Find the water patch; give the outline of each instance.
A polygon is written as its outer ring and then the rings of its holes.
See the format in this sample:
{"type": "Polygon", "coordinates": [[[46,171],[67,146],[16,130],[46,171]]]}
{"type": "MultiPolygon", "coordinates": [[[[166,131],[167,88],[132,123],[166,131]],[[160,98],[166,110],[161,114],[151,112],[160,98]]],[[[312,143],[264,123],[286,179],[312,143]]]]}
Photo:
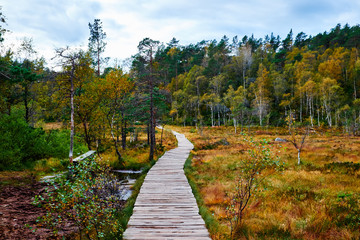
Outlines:
{"type": "Polygon", "coordinates": [[[135,183],[137,178],[141,176],[142,171],[124,170],[113,170],[113,172],[117,177],[119,180],[122,187],[120,190],[121,192],[121,200],[123,200],[125,201],[130,198],[130,197],[132,193],[132,187],[135,183]]]}

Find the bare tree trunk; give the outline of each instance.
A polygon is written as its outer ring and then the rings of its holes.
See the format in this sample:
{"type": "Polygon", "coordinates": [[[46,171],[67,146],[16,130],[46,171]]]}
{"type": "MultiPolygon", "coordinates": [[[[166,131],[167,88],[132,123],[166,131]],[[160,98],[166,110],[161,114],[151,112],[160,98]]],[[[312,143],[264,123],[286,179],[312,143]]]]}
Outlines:
{"type": "Polygon", "coordinates": [[[314,118],[313,113],[313,100],[312,96],[309,100],[309,111],[311,123],[312,128],[313,126],[313,116],[314,118]]]}
{"type": "Polygon", "coordinates": [[[243,73],[242,71],[243,79],[243,87],[245,91],[246,89],[246,82],[245,75],[246,67],[244,63],[243,64],[243,73]]]}
{"type": "Polygon", "coordinates": [[[100,44],[98,39],[98,44],[97,59],[97,68],[98,66],[97,73],[98,77],[100,77],[100,51],[99,46],[100,44]]]}
{"type": "Polygon", "coordinates": [[[235,117],[233,119],[235,131],[235,135],[237,132],[237,121],[235,117]]]}
{"type": "Polygon", "coordinates": [[[74,135],[74,98],[74,84],[73,80],[74,72],[74,65],[73,67],[70,79],[71,83],[70,96],[71,114],[70,127],[71,128],[70,135],[70,143],[69,158],[70,164],[73,164],[73,153],[74,135]]]}
{"type": "Polygon", "coordinates": [[[224,126],[225,126],[227,122],[226,121],[226,117],[225,108],[223,105],[223,116],[224,126]]]}
{"type": "Polygon", "coordinates": [[[120,151],[119,152],[118,142],[114,134],[114,130],[113,132],[114,126],[114,121],[115,111],[112,116],[110,126],[111,130],[111,134],[114,144],[116,153],[120,162],[122,162],[122,157],[120,151]]]}
{"type": "Polygon", "coordinates": [[[300,121],[302,124],[302,111],[303,105],[302,94],[300,91],[300,109],[299,113],[300,117],[300,121]]]}
{"type": "Polygon", "coordinates": [[[126,134],[127,136],[126,129],[126,119],[125,121],[124,116],[122,116],[122,128],[121,132],[122,138],[122,149],[125,150],[126,148],[126,134]]]}
{"type": "Polygon", "coordinates": [[[149,159],[151,162],[154,158],[155,142],[155,122],[154,109],[153,90],[152,68],[152,53],[151,51],[150,58],[151,56],[150,63],[150,74],[149,78],[150,96],[150,146],[149,159]]]}
{"type": "Polygon", "coordinates": [[[85,120],[81,122],[83,122],[83,124],[85,137],[85,141],[87,144],[89,150],[91,150],[91,140],[89,134],[89,132],[87,126],[87,122],[85,120]]]}
{"type": "Polygon", "coordinates": [[[211,123],[213,128],[215,126],[214,117],[214,108],[213,110],[214,107],[212,103],[211,103],[210,107],[211,111],[211,123]]]}
{"type": "Polygon", "coordinates": [[[358,99],[357,98],[357,94],[356,85],[356,78],[354,78],[354,83],[353,81],[354,85],[354,100],[358,99]]]}
{"type": "Polygon", "coordinates": [[[29,120],[30,116],[29,118],[30,113],[29,115],[28,97],[29,93],[27,84],[25,85],[24,94],[24,98],[25,112],[26,110],[25,115],[25,120],[28,124],[29,122],[29,120]]]}
{"type": "Polygon", "coordinates": [[[196,121],[198,124],[201,131],[201,129],[202,123],[200,109],[200,95],[199,82],[200,81],[196,80],[197,94],[197,116],[196,121]]]}
{"type": "Polygon", "coordinates": [[[160,146],[162,146],[162,142],[163,138],[164,126],[166,125],[163,125],[161,129],[162,131],[161,130],[161,135],[160,146]]]}
{"type": "Polygon", "coordinates": [[[218,124],[219,128],[221,125],[221,119],[220,114],[220,110],[219,106],[217,106],[218,114],[218,124]]]}
{"type": "Polygon", "coordinates": [[[116,139],[118,143],[120,141],[119,136],[119,125],[117,121],[116,126],[116,131],[117,129],[116,134],[116,139]]]}
{"type": "Polygon", "coordinates": [[[147,144],[150,145],[150,121],[148,122],[147,131],[147,144]]]}

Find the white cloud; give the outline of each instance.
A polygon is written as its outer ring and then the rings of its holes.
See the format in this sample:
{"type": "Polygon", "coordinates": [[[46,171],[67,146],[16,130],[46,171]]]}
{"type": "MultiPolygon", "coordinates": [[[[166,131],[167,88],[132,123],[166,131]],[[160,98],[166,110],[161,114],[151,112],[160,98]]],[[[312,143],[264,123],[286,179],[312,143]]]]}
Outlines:
{"type": "Polygon", "coordinates": [[[107,34],[107,47],[104,56],[121,59],[129,57],[137,52],[137,45],[143,38],[148,37],[166,43],[175,37],[183,44],[196,43],[202,40],[220,39],[224,34],[231,38],[236,35],[240,37],[254,33],[255,37],[262,38],[271,32],[284,38],[292,27],[295,36],[300,30],[309,35],[314,35],[321,32],[328,31],[338,23],[354,25],[360,23],[360,3],[356,0],[295,0],[291,1],[283,0],[220,0],[184,0],[180,1],[162,0],[81,0],[5,0],[2,10],[8,21],[8,28],[14,33],[7,40],[12,41],[21,36],[32,37],[40,53],[48,57],[53,55],[53,48],[69,45],[86,47],[89,35],[88,23],[99,17],[103,23],[103,29],[107,34]]]}

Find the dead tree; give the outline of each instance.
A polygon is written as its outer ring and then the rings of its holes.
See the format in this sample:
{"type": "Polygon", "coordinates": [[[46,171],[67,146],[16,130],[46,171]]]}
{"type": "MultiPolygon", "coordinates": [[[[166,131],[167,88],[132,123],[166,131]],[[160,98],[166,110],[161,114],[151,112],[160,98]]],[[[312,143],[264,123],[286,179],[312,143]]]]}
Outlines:
{"type": "Polygon", "coordinates": [[[76,76],[76,69],[81,65],[80,60],[84,53],[80,51],[75,52],[70,50],[69,47],[63,48],[56,49],[56,56],[53,58],[60,58],[60,62],[62,69],[63,67],[63,72],[59,75],[70,85],[68,89],[70,100],[70,138],[69,161],[71,165],[73,162],[73,156],[74,136],[75,132],[74,115],[74,96],[75,90],[74,83],[76,76]]]}

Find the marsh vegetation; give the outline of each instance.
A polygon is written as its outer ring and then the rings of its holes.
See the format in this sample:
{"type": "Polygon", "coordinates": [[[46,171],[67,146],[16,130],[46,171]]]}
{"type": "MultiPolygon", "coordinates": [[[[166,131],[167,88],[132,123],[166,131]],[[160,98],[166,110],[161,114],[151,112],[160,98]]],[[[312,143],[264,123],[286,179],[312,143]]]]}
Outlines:
{"type": "MultiPolygon", "coordinates": [[[[263,179],[254,189],[248,205],[244,211],[241,222],[235,227],[232,238],[237,239],[355,239],[360,236],[359,227],[360,223],[359,206],[360,201],[359,188],[360,145],[358,137],[350,137],[335,130],[318,130],[310,134],[303,151],[301,164],[297,165],[297,151],[290,142],[274,142],[275,138],[280,136],[285,139],[289,136],[286,128],[252,128],[250,134],[255,142],[268,141],[267,147],[283,164],[283,170],[264,169],[260,174],[263,179]]],[[[208,218],[208,222],[213,239],[226,239],[231,238],[231,217],[227,210],[233,203],[232,197],[238,188],[238,179],[243,174],[244,168],[243,162],[248,158],[248,149],[255,149],[246,142],[242,134],[235,134],[232,127],[203,128],[201,135],[191,127],[180,128],[195,145],[188,176],[195,184],[198,189],[203,206],[214,219],[208,218]]]]}

